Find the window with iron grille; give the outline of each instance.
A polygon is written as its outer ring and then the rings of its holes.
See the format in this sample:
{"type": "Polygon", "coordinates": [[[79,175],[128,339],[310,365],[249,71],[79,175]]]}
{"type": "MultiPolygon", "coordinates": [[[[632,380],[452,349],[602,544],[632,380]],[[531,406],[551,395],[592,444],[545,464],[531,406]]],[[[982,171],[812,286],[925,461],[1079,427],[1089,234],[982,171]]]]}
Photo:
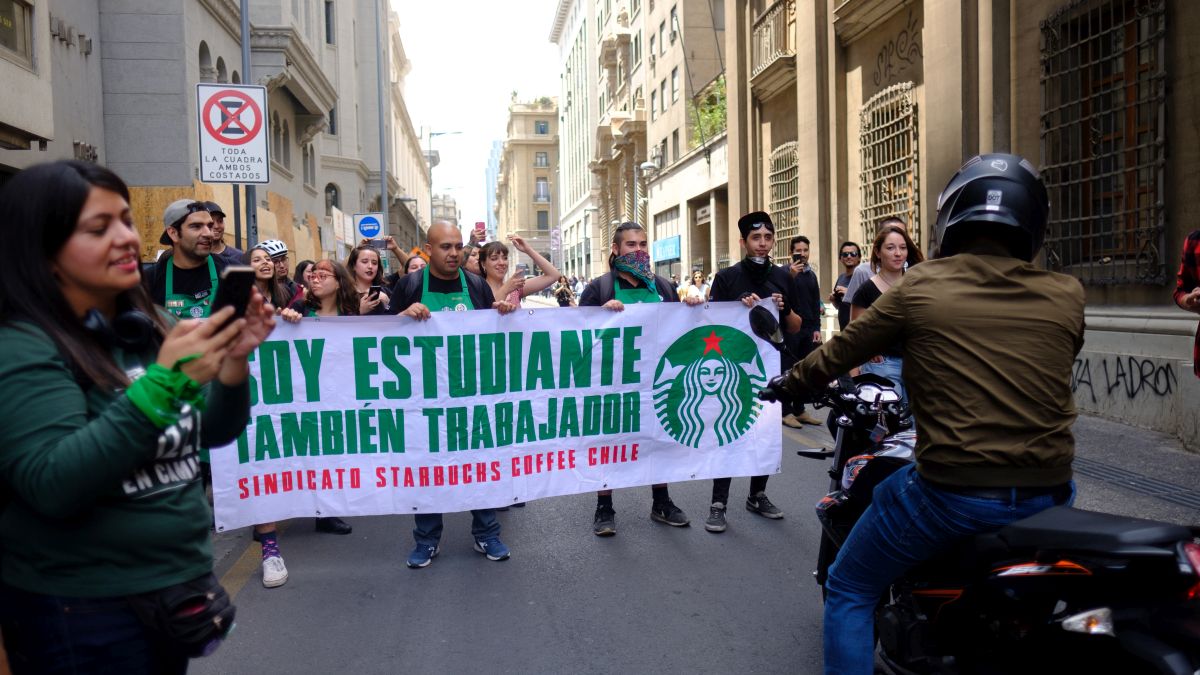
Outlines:
{"type": "Polygon", "coordinates": [[[1166,23],[1165,0],[1075,0],[1041,23],[1042,109],[1041,172],[1049,192],[1050,214],[1045,248],[1047,267],[1074,275],[1086,284],[1166,284],[1166,265],[1163,256],[1165,221],[1165,173],[1166,23]]]}
{"type": "Polygon", "coordinates": [[[917,109],[914,83],[906,82],[891,86],[874,95],[860,110],[860,199],[859,216],[862,240],[869,247],[875,236],[876,225],[886,217],[901,217],[907,224],[910,235],[916,243],[920,243],[917,109]]]}
{"type": "Polygon", "coordinates": [[[798,143],[793,141],[780,145],[771,152],[768,178],[769,182],[769,212],[776,229],[774,257],[776,261],[790,260],[790,252],[788,243],[793,236],[799,234],[798,201],[798,143]]]}

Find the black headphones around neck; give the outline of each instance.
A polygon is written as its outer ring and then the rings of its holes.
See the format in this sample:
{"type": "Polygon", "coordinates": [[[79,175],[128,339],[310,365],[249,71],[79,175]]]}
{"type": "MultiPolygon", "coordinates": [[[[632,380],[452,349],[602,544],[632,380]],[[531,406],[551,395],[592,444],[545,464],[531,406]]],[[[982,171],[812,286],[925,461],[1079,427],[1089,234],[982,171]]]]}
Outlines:
{"type": "Polygon", "coordinates": [[[155,344],[158,334],[157,327],[151,317],[138,309],[129,309],[121,312],[110,322],[98,309],[91,309],[84,315],[83,327],[109,348],[118,348],[135,352],[145,351],[155,344]]]}

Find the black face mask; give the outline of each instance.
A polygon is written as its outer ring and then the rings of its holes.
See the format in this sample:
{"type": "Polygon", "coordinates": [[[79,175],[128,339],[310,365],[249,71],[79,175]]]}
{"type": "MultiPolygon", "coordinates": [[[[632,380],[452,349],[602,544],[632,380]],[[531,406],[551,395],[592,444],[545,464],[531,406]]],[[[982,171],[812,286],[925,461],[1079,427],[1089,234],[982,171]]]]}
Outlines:
{"type": "Polygon", "coordinates": [[[757,284],[762,284],[766,282],[769,276],[771,270],[772,264],[769,256],[760,258],[751,256],[746,256],[742,262],[744,268],[750,280],[757,284]]]}

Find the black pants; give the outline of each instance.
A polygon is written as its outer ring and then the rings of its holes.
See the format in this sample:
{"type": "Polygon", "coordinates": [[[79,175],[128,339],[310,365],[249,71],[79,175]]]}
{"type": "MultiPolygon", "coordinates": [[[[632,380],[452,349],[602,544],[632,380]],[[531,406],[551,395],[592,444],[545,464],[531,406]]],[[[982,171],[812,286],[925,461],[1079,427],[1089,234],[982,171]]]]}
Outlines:
{"type": "MultiPolygon", "coordinates": [[[[718,478],[713,481],[712,503],[718,502],[729,505],[729,492],[732,478],[718,478]]],[[[750,487],[749,494],[752,495],[765,491],[769,476],[764,475],[760,476],[753,476],[750,481],[750,487]]]]}
{"type": "Polygon", "coordinates": [[[35,674],[116,673],[135,675],[169,675],[186,673],[189,658],[176,653],[142,624],[124,598],[74,598],[42,595],[0,586],[0,624],[13,675],[35,674]]]}

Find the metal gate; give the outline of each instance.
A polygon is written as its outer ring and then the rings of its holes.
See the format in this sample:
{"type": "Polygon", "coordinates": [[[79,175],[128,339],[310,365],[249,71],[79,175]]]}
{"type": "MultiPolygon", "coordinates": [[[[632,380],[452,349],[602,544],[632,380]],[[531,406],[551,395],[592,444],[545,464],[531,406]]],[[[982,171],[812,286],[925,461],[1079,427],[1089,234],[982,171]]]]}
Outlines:
{"type": "Polygon", "coordinates": [[[907,224],[910,235],[916,243],[920,243],[917,109],[914,82],[905,82],[888,87],[871,98],[860,111],[860,202],[859,215],[864,253],[872,244],[878,222],[887,217],[901,217],[907,224]]]}
{"type": "Polygon", "coordinates": [[[774,255],[776,263],[790,260],[789,241],[800,232],[798,209],[798,143],[794,141],[781,145],[772,151],[770,158],[769,185],[770,192],[769,211],[776,228],[776,244],[774,255]]]}
{"type": "Polygon", "coordinates": [[[1042,171],[1051,206],[1046,243],[1047,266],[1074,275],[1086,284],[1165,284],[1168,278],[1163,252],[1166,215],[1166,98],[1167,94],[1166,3],[1162,0],[1112,0],[1105,2],[1075,0],[1041,23],[1042,171]]]}

